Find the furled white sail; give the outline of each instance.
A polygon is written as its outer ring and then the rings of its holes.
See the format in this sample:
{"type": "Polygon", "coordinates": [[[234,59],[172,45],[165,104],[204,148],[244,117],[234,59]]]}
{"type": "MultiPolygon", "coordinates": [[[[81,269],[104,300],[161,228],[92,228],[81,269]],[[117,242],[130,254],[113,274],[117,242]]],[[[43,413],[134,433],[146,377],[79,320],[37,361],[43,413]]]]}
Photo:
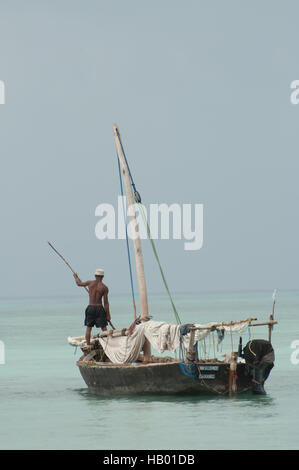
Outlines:
{"type": "MultiPolygon", "coordinates": [[[[162,353],[167,350],[174,352],[182,345],[186,350],[188,348],[190,339],[190,333],[182,335],[181,332],[182,325],[177,325],[165,322],[149,321],[135,326],[131,335],[115,336],[110,335],[103,337],[99,337],[98,339],[107,357],[114,363],[130,363],[138,358],[146,339],[150,342],[153,347],[160,353],[162,353]]],[[[194,337],[194,344],[206,338],[211,332],[213,328],[218,329],[223,329],[228,332],[236,332],[240,333],[248,328],[249,322],[250,321],[246,320],[229,326],[225,325],[220,325],[216,322],[211,322],[205,325],[197,324],[194,337]]],[[[69,344],[76,346],[84,346],[85,342],[84,337],[68,337],[69,344]]]]}

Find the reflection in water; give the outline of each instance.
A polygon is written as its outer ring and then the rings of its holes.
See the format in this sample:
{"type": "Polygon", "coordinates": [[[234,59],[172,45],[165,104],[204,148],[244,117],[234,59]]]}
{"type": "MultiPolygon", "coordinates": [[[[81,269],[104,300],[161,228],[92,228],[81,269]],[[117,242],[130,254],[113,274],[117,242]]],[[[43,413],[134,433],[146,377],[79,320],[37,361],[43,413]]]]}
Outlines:
{"type": "Polygon", "coordinates": [[[103,396],[93,393],[87,388],[73,389],[73,391],[78,393],[83,398],[91,402],[112,402],[116,399],[119,404],[124,403],[132,404],[132,405],[141,403],[146,404],[155,403],[184,404],[209,403],[210,406],[213,403],[226,405],[237,403],[250,407],[269,406],[274,404],[275,399],[268,395],[254,395],[250,390],[241,394],[232,397],[220,395],[202,394],[160,394],[154,395],[154,394],[111,396],[112,397],[103,396]]]}

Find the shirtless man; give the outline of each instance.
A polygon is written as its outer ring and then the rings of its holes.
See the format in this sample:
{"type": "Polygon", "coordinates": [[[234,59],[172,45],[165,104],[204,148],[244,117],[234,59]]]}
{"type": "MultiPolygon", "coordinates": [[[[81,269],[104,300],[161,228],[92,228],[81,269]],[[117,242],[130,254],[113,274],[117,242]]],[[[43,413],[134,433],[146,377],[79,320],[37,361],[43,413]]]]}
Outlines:
{"type": "Polygon", "coordinates": [[[108,293],[109,291],[107,286],[102,282],[104,275],[104,270],[98,268],[95,273],[95,280],[91,281],[81,282],[76,272],[74,276],[77,286],[88,287],[89,293],[89,304],[85,311],[85,321],[84,325],[86,326],[86,341],[87,345],[90,345],[91,331],[93,326],[100,328],[104,331],[106,331],[107,322],[111,320],[110,311],[109,312],[108,293]],[[102,302],[102,298],[104,298],[104,308],[102,302]]]}

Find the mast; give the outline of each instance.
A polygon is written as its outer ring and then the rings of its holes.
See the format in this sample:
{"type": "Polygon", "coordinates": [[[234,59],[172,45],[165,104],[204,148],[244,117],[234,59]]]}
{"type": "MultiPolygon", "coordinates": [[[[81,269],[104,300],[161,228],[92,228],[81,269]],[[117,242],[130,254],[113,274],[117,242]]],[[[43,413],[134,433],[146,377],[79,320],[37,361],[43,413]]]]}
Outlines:
{"type": "Polygon", "coordinates": [[[113,129],[117,150],[118,158],[120,162],[124,185],[126,195],[129,219],[134,233],[133,241],[137,274],[139,291],[141,320],[146,322],[148,319],[148,302],[143,259],[139,227],[137,222],[135,208],[134,204],[135,204],[131,181],[130,174],[126,159],[124,153],[118,126],[113,125],[113,129]]]}

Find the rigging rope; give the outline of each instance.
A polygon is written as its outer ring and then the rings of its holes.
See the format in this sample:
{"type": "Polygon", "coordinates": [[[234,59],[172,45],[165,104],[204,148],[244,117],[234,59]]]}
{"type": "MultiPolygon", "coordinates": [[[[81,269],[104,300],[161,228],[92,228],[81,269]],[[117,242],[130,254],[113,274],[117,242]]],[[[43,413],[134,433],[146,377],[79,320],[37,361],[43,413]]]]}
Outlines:
{"type": "MultiPolygon", "coordinates": [[[[136,310],[136,305],[135,300],[134,285],[133,281],[132,268],[131,261],[129,244],[128,239],[127,227],[125,224],[126,241],[128,260],[129,266],[130,280],[133,303],[134,313],[134,317],[135,321],[137,317],[136,310]]],[[[119,173],[120,181],[120,186],[122,198],[122,203],[124,220],[125,220],[125,216],[124,195],[122,180],[120,164],[119,160],[117,157],[119,173]]]]}
{"type": "MultiPolygon", "coordinates": [[[[249,331],[251,330],[249,329],[251,326],[252,334],[252,338],[249,343],[249,350],[256,358],[256,355],[254,351],[252,351],[251,346],[252,342],[254,339],[254,330],[252,322],[250,320],[248,327],[249,331]]],[[[251,338],[251,335],[250,336],[251,338]]]]}
{"type": "Polygon", "coordinates": [[[143,220],[147,230],[148,235],[153,251],[155,257],[160,271],[163,282],[169,297],[174,313],[176,320],[178,324],[181,324],[181,321],[179,315],[175,306],[168,286],[163,269],[162,268],[157,252],[154,242],[152,238],[149,226],[144,213],[143,206],[142,204],[136,201],[141,210],[140,211],[142,215],[143,220]]]}
{"type": "MultiPolygon", "coordinates": [[[[134,193],[135,200],[141,210],[140,211],[142,215],[143,219],[149,238],[153,251],[155,257],[158,264],[162,279],[170,300],[174,313],[177,323],[181,324],[180,318],[173,301],[162,267],[151,235],[150,229],[148,224],[143,210],[143,206],[141,202],[141,197],[139,193],[136,188],[130,169],[125,153],[120,136],[118,129],[116,130],[118,138],[122,151],[128,170],[132,186],[134,193]]],[[[127,231],[127,228],[126,230],[127,248],[129,261],[131,284],[133,286],[131,264],[129,250],[127,231]]],[[[123,195],[122,180],[120,165],[118,158],[119,176],[120,174],[122,196],[123,195]]],[[[136,313],[135,300],[133,295],[133,300],[135,312],[136,313]]],[[[132,296],[134,291],[133,287],[132,288],[132,296]]]]}

